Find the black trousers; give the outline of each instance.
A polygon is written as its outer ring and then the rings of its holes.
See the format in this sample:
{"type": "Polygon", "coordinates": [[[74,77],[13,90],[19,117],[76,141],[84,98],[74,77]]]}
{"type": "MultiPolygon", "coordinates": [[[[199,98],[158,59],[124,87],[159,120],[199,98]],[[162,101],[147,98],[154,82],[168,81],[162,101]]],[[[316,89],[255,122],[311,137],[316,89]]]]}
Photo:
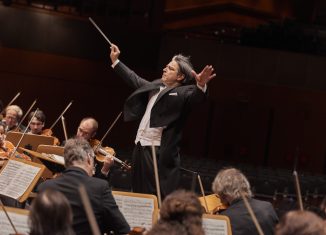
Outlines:
{"type": "MultiPolygon", "coordinates": [[[[141,146],[139,142],[138,142],[133,151],[132,162],[132,186],[133,192],[140,193],[152,194],[156,195],[156,187],[154,171],[152,152],[152,146],[141,146]]],[[[157,161],[159,162],[159,146],[155,147],[157,161]]]]}
{"type": "MultiPolygon", "coordinates": [[[[132,158],[133,162],[132,171],[132,186],[133,192],[141,193],[152,194],[156,195],[156,187],[154,171],[153,163],[152,150],[152,146],[142,146],[138,142],[134,149],[132,158]]],[[[180,157],[179,155],[175,158],[170,159],[166,161],[160,153],[160,146],[155,147],[157,161],[161,195],[162,199],[170,193],[178,188],[179,184],[180,176],[180,172],[179,168],[180,164],[180,157]]]]}

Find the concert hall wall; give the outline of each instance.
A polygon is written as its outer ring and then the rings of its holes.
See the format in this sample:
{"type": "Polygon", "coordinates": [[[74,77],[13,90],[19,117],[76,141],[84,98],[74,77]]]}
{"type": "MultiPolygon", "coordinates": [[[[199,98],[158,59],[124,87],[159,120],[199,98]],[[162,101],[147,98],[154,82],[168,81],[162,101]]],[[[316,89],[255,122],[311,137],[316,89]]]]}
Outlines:
{"type": "MultiPolygon", "coordinates": [[[[122,50],[121,59],[141,75],[154,79],[161,75],[162,69],[173,54],[181,52],[190,56],[197,72],[206,64],[213,64],[216,70],[217,78],[209,84],[209,96],[206,103],[194,109],[187,122],[181,147],[183,155],[194,156],[201,160],[209,158],[267,166],[292,168],[296,153],[299,159],[299,170],[318,172],[325,172],[326,134],[326,110],[324,106],[326,99],[325,87],[326,58],[310,55],[231,45],[219,44],[215,41],[193,38],[186,38],[167,33],[135,33],[135,29],[126,31],[115,28],[109,34],[122,50]]],[[[19,11],[0,6],[0,66],[1,98],[5,104],[19,91],[23,92],[16,103],[26,110],[34,99],[39,99],[36,106],[46,112],[48,128],[71,100],[73,104],[65,116],[69,135],[74,134],[81,118],[93,115],[100,123],[99,138],[122,109],[124,101],[132,91],[111,71],[109,60],[109,46],[86,20],[79,20],[36,13],[31,16],[21,10],[22,18],[18,17],[19,11]]],[[[117,149],[132,149],[137,126],[133,123],[126,123],[120,120],[109,135],[105,143],[117,149]]],[[[54,129],[54,133],[62,140],[64,136],[59,122],[54,129]]]]}

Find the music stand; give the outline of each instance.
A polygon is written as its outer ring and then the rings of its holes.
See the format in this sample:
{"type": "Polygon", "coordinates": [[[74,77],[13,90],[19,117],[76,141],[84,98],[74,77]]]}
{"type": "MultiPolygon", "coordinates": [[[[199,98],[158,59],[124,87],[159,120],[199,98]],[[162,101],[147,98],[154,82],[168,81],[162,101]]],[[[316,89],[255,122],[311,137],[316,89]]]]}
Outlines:
{"type": "MultiPolygon", "coordinates": [[[[51,136],[38,135],[30,134],[25,134],[24,137],[18,147],[21,147],[35,151],[36,151],[38,146],[41,144],[49,145],[53,145],[54,143],[55,138],[51,136]]],[[[11,142],[14,146],[16,146],[20,139],[23,134],[24,133],[18,132],[8,132],[6,138],[6,140],[11,142]]]]}
{"type": "Polygon", "coordinates": [[[50,156],[53,155],[58,155],[58,157],[63,155],[64,148],[59,146],[45,145],[39,145],[37,149],[37,151],[34,151],[23,149],[26,152],[36,158],[46,166],[48,170],[50,170],[53,174],[62,172],[65,168],[63,163],[55,158],[55,156],[50,156]]]}

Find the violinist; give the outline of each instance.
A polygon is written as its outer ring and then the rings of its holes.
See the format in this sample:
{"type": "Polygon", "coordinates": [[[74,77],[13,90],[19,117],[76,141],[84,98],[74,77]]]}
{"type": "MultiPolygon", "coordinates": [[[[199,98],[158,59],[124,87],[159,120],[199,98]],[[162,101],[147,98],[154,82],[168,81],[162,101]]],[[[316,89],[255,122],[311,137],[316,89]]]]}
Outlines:
{"type": "Polygon", "coordinates": [[[245,196],[250,204],[265,235],[273,235],[275,226],[278,222],[278,218],[274,209],[270,202],[263,201],[252,198],[252,194],[249,183],[247,179],[240,170],[233,168],[229,168],[219,171],[212,185],[213,192],[219,196],[223,204],[227,204],[228,206],[226,210],[219,213],[228,216],[230,220],[233,235],[253,235],[258,234],[254,223],[248,212],[241,194],[245,196]]]}
{"type": "MultiPolygon", "coordinates": [[[[6,136],[5,132],[6,126],[4,123],[0,122],[0,168],[2,167],[5,162],[10,156],[15,147],[14,146],[10,141],[5,140],[6,136]]],[[[26,160],[31,161],[30,157],[24,154],[20,154],[16,153],[16,158],[18,158],[26,160]]]]}
{"type": "Polygon", "coordinates": [[[30,134],[41,135],[45,124],[45,121],[46,117],[43,111],[39,110],[38,110],[34,117],[34,115],[35,111],[31,112],[28,117],[28,121],[32,120],[31,121],[29,126],[29,130],[30,131],[26,132],[30,134]],[[32,116],[34,118],[31,120],[32,116]]]}
{"type": "MultiPolygon", "coordinates": [[[[34,117],[35,110],[28,115],[28,121],[30,122],[29,129],[29,134],[41,135],[48,136],[52,136],[52,131],[48,129],[43,129],[45,125],[46,116],[42,110],[38,110],[34,117]],[[30,119],[33,118],[32,120],[30,119]]],[[[60,145],[60,144],[59,140],[55,137],[54,138],[54,145],[60,145]]]]}
{"type": "MultiPolygon", "coordinates": [[[[17,127],[23,115],[23,111],[22,110],[19,106],[15,105],[9,105],[5,110],[4,119],[3,117],[2,123],[3,121],[6,125],[6,132],[9,131],[14,131],[17,127]]],[[[18,131],[21,131],[27,128],[21,125],[22,126],[18,127],[18,131]]]]}
{"type": "MultiPolygon", "coordinates": [[[[98,129],[98,123],[94,118],[90,117],[87,117],[82,119],[77,130],[76,136],[77,138],[81,138],[87,140],[91,145],[94,149],[94,142],[96,145],[97,141],[94,138],[98,129]]],[[[114,163],[114,161],[113,156],[107,156],[104,160],[103,165],[96,161],[96,165],[95,176],[96,177],[109,180],[110,176],[109,172],[111,167],[114,163]]]]}
{"type": "Polygon", "coordinates": [[[5,124],[1,122],[0,125],[0,168],[1,168],[10,155],[11,151],[14,149],[14,145],[10,142],[5,140],[6,135],[5,134],[5,128],[6,128],[5,124]]]}
{"type": "Polygon", "coordinates": [[[168,195],[164,200],[161,207],[160,212],[160,219],[145,235],[177,235],[181,234],[186,235],[204,235],[205,233],[202,226],[202,218],[203,210],[201,205],[196,194],[193,192],[182,190],[177,190],[168,195]]]}

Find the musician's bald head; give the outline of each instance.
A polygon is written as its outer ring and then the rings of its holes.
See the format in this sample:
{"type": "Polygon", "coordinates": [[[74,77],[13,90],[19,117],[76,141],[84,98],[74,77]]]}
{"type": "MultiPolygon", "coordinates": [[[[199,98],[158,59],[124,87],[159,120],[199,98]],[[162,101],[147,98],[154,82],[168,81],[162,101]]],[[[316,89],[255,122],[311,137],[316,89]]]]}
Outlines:
{"type": "Polygon", "coordinates": [[[98,129],[98,123],[94,118],[90,117],[87,117],[82,119],[78,128],[77,131],[76,137],[81,138],[88,140],[89,140],[95,136],[98,129]]]}

